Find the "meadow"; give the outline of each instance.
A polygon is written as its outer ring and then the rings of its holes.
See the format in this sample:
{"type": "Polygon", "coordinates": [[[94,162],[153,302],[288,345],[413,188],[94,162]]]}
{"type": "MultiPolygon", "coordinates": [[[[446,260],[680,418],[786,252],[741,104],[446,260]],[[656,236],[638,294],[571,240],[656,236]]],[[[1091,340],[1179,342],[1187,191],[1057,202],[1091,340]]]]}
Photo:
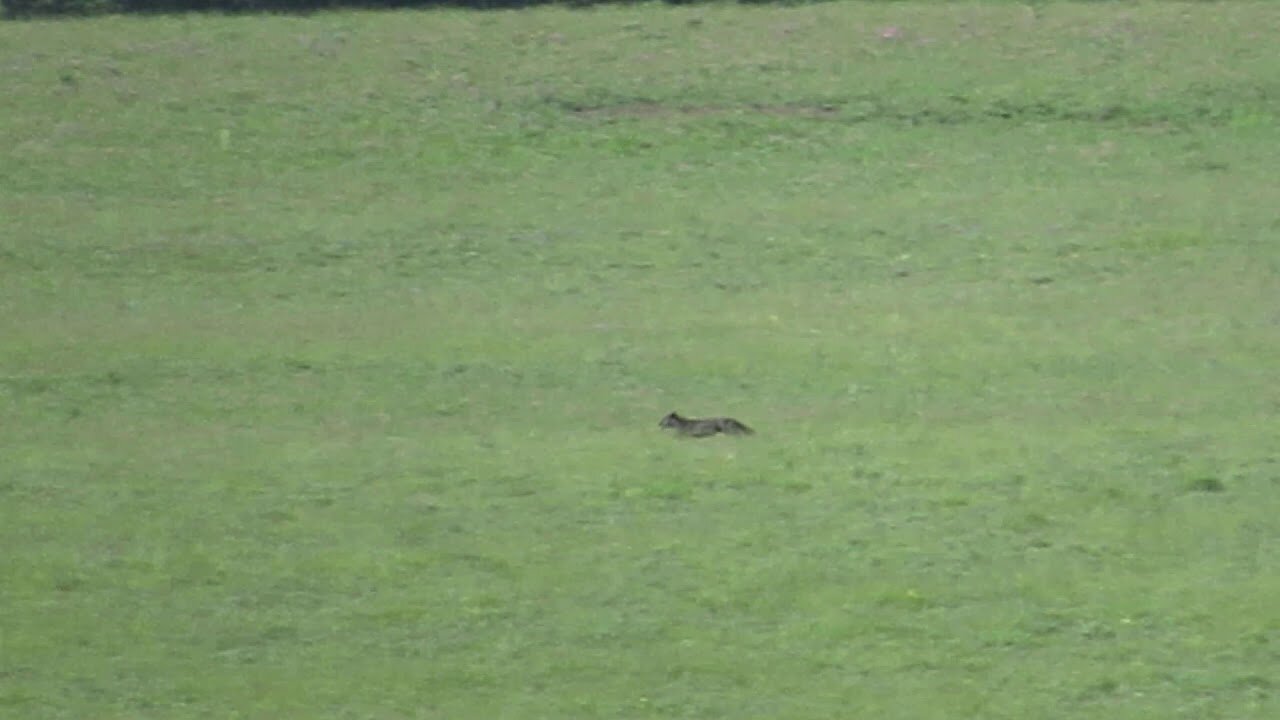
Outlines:
{"type": "Polygon", "coordinates": [[[577,10],[341,12],[289,17],[168,16],[0,23],[0,718],[356,718],[1105,719],[1280,717],[1280,182],[1280,5],[1272,3],[836,3],[802,6],[644,5],[577,10]],[[668,411],[732,415],[757,428],[755,437],[679,440],[656,427],[668,411]]]}

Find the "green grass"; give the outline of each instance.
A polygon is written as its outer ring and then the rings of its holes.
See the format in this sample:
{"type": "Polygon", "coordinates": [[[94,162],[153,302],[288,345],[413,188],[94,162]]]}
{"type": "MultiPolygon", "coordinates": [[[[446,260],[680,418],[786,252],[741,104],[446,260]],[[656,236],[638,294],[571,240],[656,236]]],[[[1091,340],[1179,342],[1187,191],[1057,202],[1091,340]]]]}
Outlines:
{"type": "Polygon", "coordinates": [[[0,717],[21,718],[1100,718],[1272,718],[1280,716],[1280,393],[1280,81],[1280,5],[1245,3],[831,4],[791,8],[726,6],[322,14],[309,17],[156,17],[0,24],[0,717]],[[660,433],[656,422],[669,410],[740,417],[759,435],[684,442],[660,433]]]}

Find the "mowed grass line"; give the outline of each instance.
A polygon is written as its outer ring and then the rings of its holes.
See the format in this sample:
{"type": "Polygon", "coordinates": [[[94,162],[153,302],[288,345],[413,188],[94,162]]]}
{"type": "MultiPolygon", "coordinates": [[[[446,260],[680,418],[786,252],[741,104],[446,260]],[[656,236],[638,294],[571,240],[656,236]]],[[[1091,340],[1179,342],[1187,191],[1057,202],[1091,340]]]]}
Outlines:
{"type": "Polygon", "coordinates": [[[1280,356],[1276,60],[1270,47],[1280,16],[1271,4],[831,4],[794,8],[640,6],[582,11],[331,13],[302,18],[156,17],[0,24],[0,135],[0,544],[0,717],[828,718],[1273,718],[1280,664],[1275,359],[1280,356]],[[737,416],[760,431],[751,439],[675,440],[656,425],[671,410],[737,416]]]}

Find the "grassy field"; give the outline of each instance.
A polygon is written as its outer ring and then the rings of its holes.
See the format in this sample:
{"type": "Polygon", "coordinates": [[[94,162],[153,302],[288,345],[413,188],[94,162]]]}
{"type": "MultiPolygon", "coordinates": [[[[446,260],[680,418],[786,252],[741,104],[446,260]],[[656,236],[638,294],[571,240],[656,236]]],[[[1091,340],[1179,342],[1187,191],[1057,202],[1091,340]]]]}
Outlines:
{"type": "Polygon", "coordinates": [[[156,17],[0,24],[0,718],[356,718],[1103,719],[1280,718],[1280,55],[1280,4],[1245,3],[832,4],[805,7],[649,6],[576,11],[339,13],[300,17],[156,17]],[[752,438],[672,439],[656,423],[671,411],[737,416],[759,430],[752,438]]]}

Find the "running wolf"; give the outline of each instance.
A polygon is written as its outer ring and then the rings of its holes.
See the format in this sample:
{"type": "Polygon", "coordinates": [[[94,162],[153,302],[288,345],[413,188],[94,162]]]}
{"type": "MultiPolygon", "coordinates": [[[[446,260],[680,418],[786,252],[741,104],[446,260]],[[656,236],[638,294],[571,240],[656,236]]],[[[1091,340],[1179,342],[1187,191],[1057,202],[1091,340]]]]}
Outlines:
{"type": "Polygon", "coordinates": [[[749,435],[754,434],[754,430],[737,420],[729,417],[717,417],[701,419],[695,418],[684,418],[675,412],[671,412],[660,421],[659,427],[675,429],[679,435],[694,437],[706,437],[721,433],[735,435],[749,435]]]}

